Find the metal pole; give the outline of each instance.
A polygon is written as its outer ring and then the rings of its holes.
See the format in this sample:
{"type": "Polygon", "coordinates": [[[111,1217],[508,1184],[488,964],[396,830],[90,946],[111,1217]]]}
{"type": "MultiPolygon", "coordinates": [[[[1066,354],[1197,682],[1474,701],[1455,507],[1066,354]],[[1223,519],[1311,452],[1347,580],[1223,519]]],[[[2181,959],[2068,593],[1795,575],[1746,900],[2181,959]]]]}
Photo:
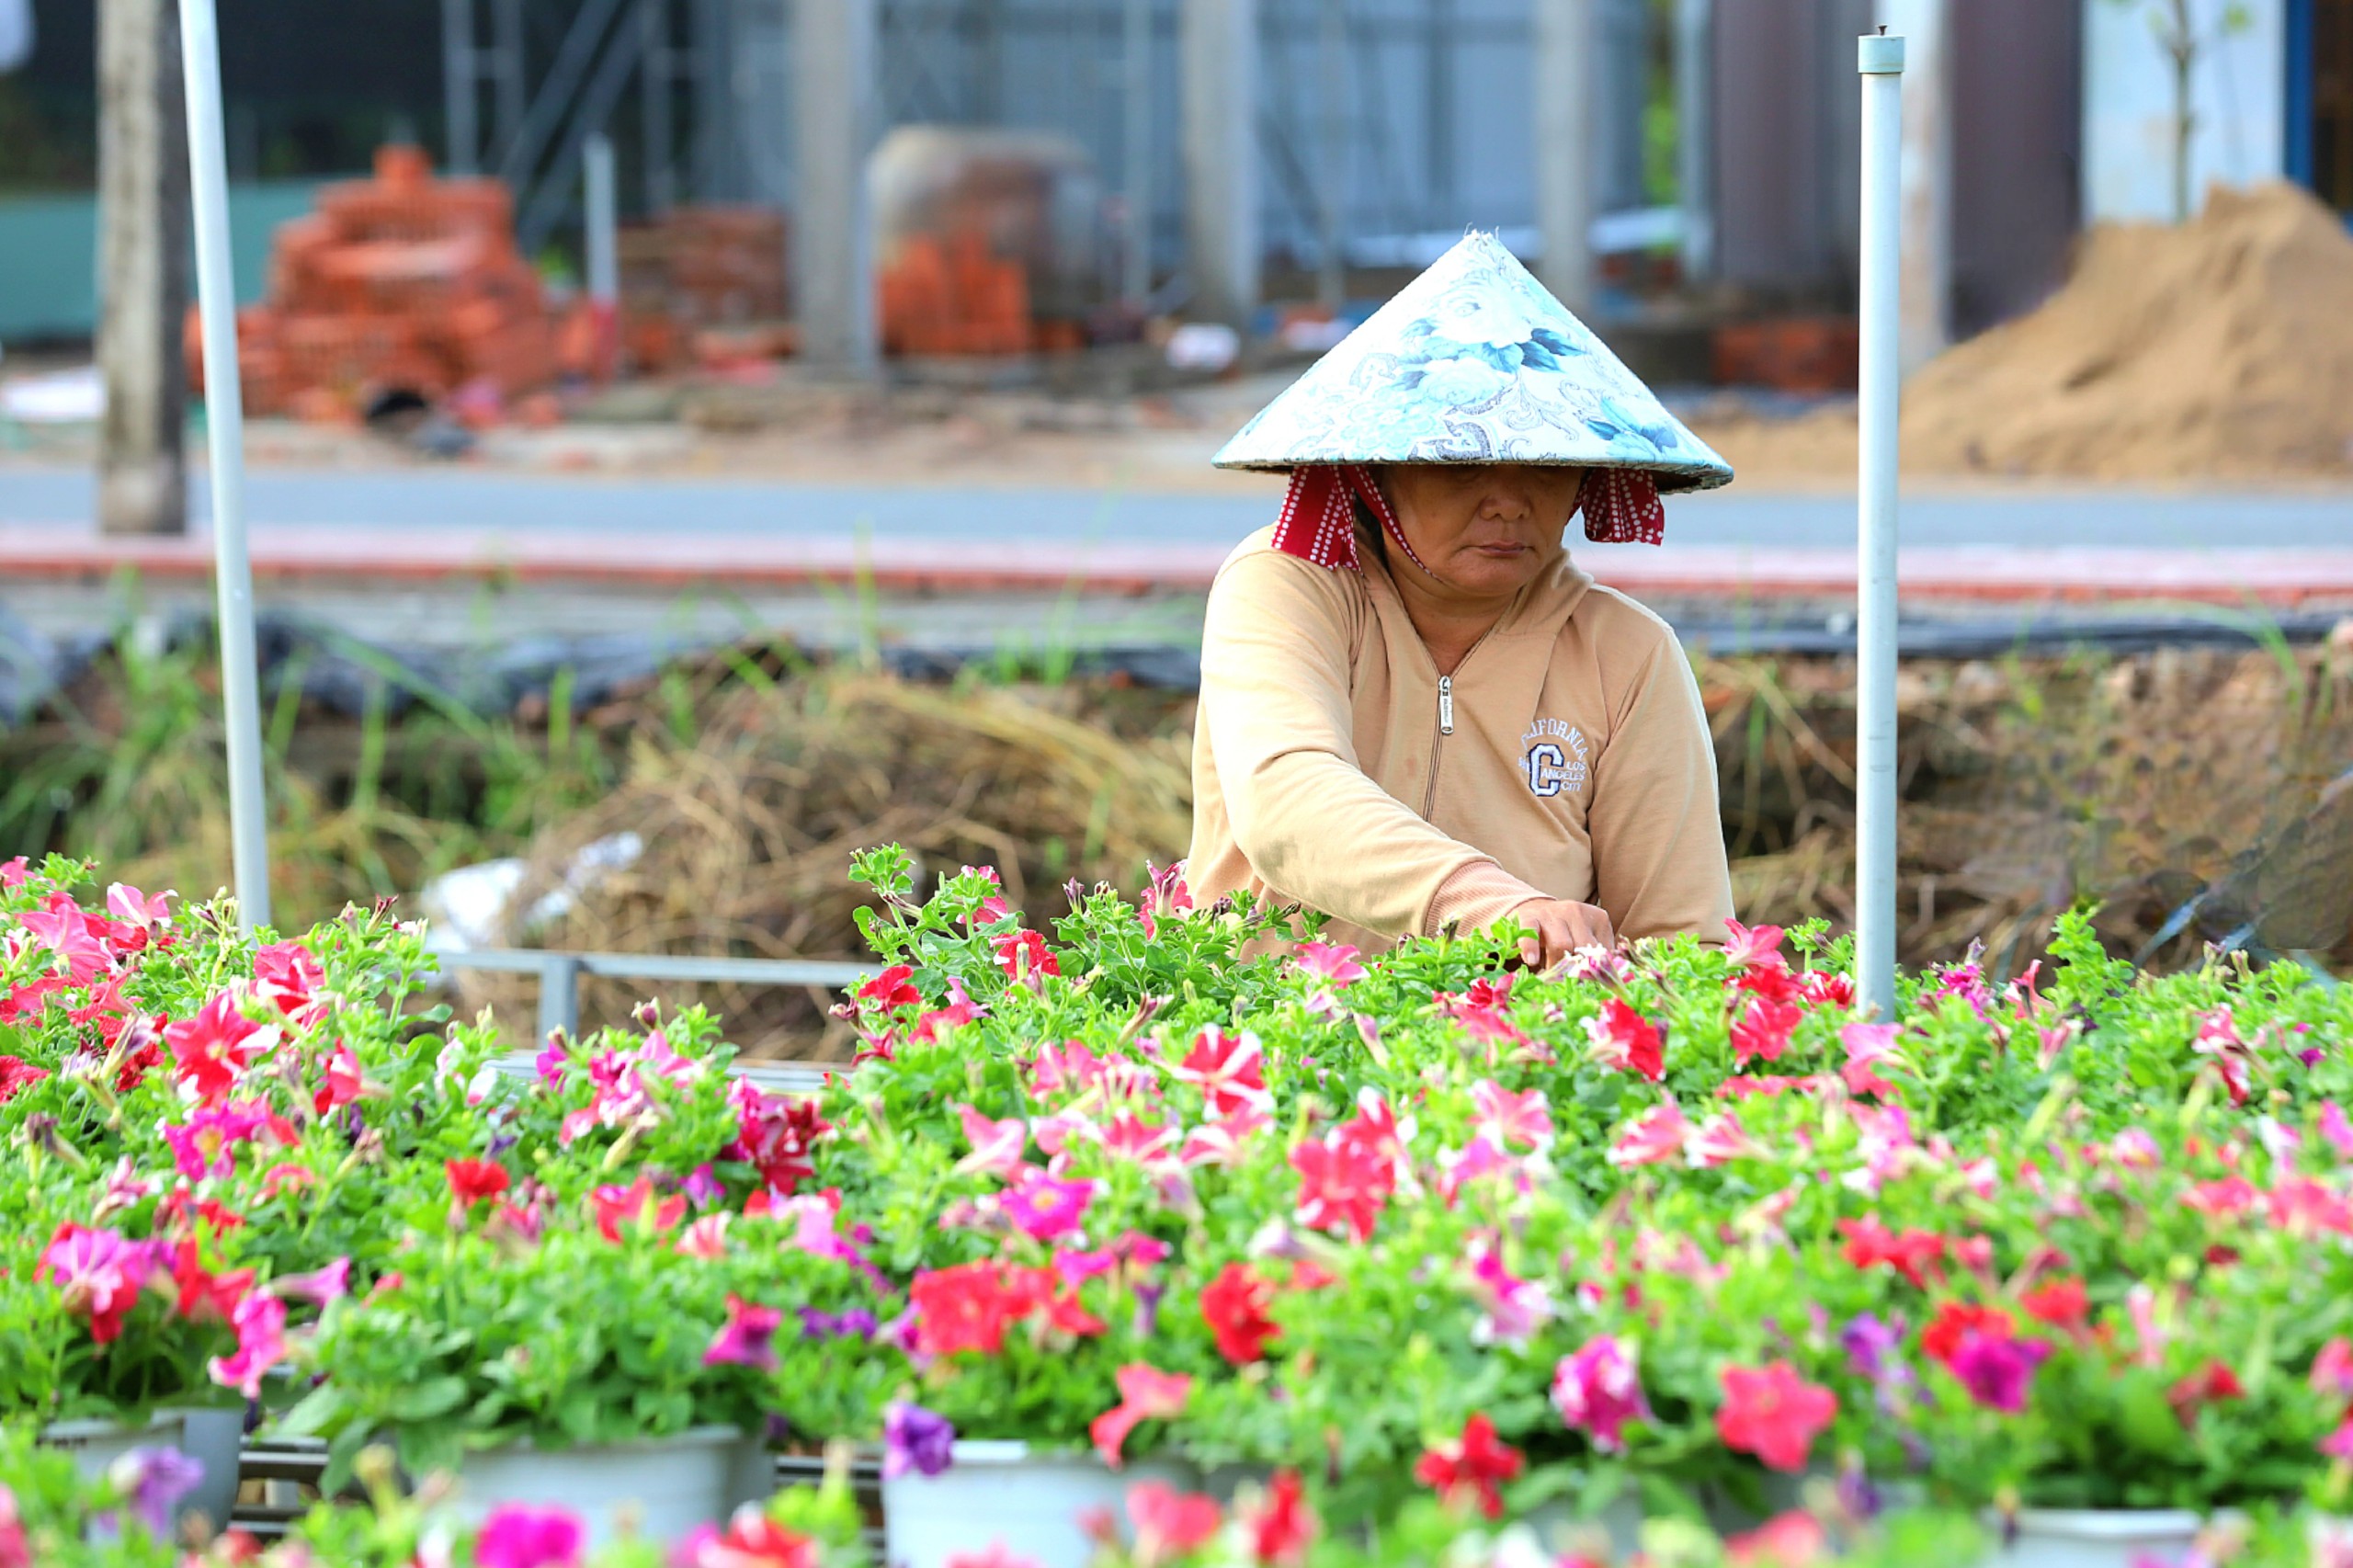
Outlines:
{"type": "Polygon", "coordinates": [[[448,167],[454,176],[470,176],[477,173],[479,163],[479,120],[472,0],[442,0],[442,39],[448,167]]]}
{"type": "Polygon", "coordinates": [[[235,303],[229,217],[215,0],[180,0],[181,34],[202,345],[207,370],[207,422],[234,876],[240,929],[249,933],[271,920],[252,581],[244,506],[241,379],[235,332],[235,303]]]}
{"type": "Polygon", "coordinates": [[[673,152],[673,116],[675,80],[668,0],[641,0],[641,26],[645,36],[642,49],[642,131],[646,203],[650,214],[658,217],[668,210],[675,199],[675,161],[673,152]]]}
{"type": "Polygon", "coordinates": [[[1687,278],[1702,280],[1712,274],[1714,256],[1714,141],[1713,0],[1676,0],[1675,77],[1678,136],[1677,163],[1683,230],[1681,240],[1682,266],[1687,278]]]}
{"type": "Polygon", "coordinates": [[[1904,40],[1878,33],[1859,40],[1858,64],[1862,88],[1859,290],[1859,506],[1856,978],[1859,1001],[1868,1014],[1892,1020],[1895,1004],[1896,779],[1895,650],[1897,586],[1902,104],[1904,40]]]}
{"type": "Polygon", "coordinates": [[[1123,261],[1122,294],[1140,308],[1151,293],[1153,119],[1152,110],[1153,0],[1125,0],[1123,21],[1124,195],[1128,220],[1127,250],[1123,261]]]}
{"type": "Polygon", "coordinates": [[[1343,236],[1347,192],[1348,127],[1346,99],[1347,0],[1323,0],[1318,38],[1318,131],[1321,190],[1318,205],[1318,302],[1336,312],[1345,301],[1346,280],[1343,236]]]}
{"type": "Polygon", "coordinates": [[[600,132],[587,137],[583,151],[585,190],[585,244],[587,290],[590,300],[604,310],[616,306],[619,291],[617,248],[617,207],[615,152],[610,138],[600,132]]]}
{"type": "Polygon", "coordinates": [[[866,162],[879,116],[880,0],[796,0],[792,36],[794,179],[790,233],[795,254],[791,278],[804,363],[817,372],[864,378],[878,373],[880,347],[872,280],[872,239],[866,186],[866,162]]]}
{"type": "Polygon", "coordinates": [[[1539,276],[1547,288],[1574,312],[1587,313],[1594,304],[1595,267],[1589,230],[1597,211],[1596,186],[1600,165],[1597,149],[1596,73],[1593,62],[1598,34],[1595,16],[1597,0],[1534,0],[1529,62],[1533,75],[1536,213],[1541,248],[1539,276]]]}

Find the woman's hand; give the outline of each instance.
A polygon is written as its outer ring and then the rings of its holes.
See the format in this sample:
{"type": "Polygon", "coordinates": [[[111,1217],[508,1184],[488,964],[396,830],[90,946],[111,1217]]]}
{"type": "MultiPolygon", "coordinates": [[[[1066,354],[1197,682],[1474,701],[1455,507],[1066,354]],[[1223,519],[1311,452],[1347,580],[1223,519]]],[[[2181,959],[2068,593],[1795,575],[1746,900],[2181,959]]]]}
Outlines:
{"type": "Polygon", "coordinates": [[[1597,905],[1564,900],[1543,900],[1525,903],[1512,911],[1512,916],[1536,933],[1520,938],[1521,960],[1540,972],[1550,971],[1579,948],[1595,947],[1613,949],[1618,944],[1608,913],[1597,905]]]}

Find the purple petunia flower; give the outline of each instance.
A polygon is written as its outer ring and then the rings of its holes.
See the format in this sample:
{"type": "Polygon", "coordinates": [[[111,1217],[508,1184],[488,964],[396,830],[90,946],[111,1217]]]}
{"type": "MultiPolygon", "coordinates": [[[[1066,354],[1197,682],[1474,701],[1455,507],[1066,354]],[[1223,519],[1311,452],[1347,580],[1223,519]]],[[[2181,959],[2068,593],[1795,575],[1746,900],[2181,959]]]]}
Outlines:
{"type": "Polygon", "coordinates": [[[1904,1325],[1900,1320],[1883,1321],[1868,1312],[1856,1314],[1840,1333],[1840,1342],[1855,1374],[1876,1384],[1889,1376],[1893,1366],[1901,1366],[1900,1362],[1892,1362],[1904,1338],[1904,1325]]]}
{"type": "Polygon", "coordinates": [[[878,1321],[872,1312],[861,1308],[851,1308],[837,1313],[805,1305],[800,1309],[802,1324],[801,1335],[805,1340],[821,1341],[846,1338],[871,1339],[878,1330],[878,1321]]]}
{"type": "Polygon", "coordinates": [[[894,1401],[886,1407],[884,1426],[885,1456],[881,1473],[886,1481],[913,1473],[934,1477],[947,1470],[952,1461],[955,1431],[949,1419],[906,1401],[894,1401]]]}
{"type": "Polygon", "coordinates": [[[116,1464],[115,1473],[128,1494],[131,1511],[157,1537],[168,1537],[178,1503],[200,1483],[204,1473],[201,1462],[173,1448],[142,1448],[133,1449],[116,1464]]]}

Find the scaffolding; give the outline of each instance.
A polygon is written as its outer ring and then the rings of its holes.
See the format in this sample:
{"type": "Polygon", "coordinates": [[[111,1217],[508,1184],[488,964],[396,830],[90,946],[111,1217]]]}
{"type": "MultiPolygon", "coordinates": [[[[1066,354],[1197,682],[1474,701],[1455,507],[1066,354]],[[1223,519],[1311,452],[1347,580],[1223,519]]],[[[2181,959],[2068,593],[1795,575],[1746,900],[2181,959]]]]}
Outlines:
{"type": "MultiPolygon", "coordinates": [[[[1318,274],[1329,294],[1348,268],[1418,265],[1470,224],[1502,229],[1524,253],[1537,246],[1532,0],[1256,0],[1255,216],[1260,251],[1276,264],[1318,274]]],[[[631,210],[657,214],[681,199],[793,205],[793,0],[442,0],[449,146],[453,168],[495,171],[516,187],[521,242],[533,249],[577,217],[580,149],[599,131],[623,142],[631,210]],[[640,103],[634,129],[621,122],[632,87],[640,103]]],[[[1186,265],[1187,226],[1179,58],[1183,0],[877,0],[874,131],[907,122],[1005,127],[1057,133],[1085,150],[1121,203],[1125,293],[1139,298],[1186,265]]],[[[1679,99],[1705,90],[1704,74],[1675,70],[1677,8],[1650,0],[1589,0],[1594,108],[1589,156],[1597,209],[1604,214],[1654,206],[1664,194],[1648,127],[1661,88],[1679,99]]]]}

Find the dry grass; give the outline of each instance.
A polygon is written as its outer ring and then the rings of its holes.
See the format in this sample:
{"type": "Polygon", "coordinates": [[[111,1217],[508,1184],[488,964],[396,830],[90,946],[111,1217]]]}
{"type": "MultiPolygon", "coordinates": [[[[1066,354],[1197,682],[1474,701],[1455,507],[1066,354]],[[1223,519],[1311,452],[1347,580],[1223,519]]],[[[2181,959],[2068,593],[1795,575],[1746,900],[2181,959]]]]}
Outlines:
{"type": "MultiPolygon", "coordinates": [[[[582,846],[626,830],[642,837],[642,858],[603,881],[568,914],[529,935],[533,943],[567,949],[767,957],[835,957],[859,949],[851,914],[862,900],[844,874],[854,849],[897,841],[936,869],[986,863],[999,868],[1009,901],[1042,920],[1064,909],[1059,884],[1071,878],[1133,884],[1144,861],[1178,856],[1189,833],[1188,702],[1165,715],[1154,734],[1121,735],[1076,687],[919,687],[872,675],[833,673],[781,686],[723,692],[691,744],[644,736],[631,746],[624,779],[605,801],[538,839],[517,910],[556,885],[582,846]]],[[[819,998],[713,986],[701,997],[726,1013],[738,1038],[754,1046],[806,1040],[824,1020],[819,998]]],[[[625,983],[591,983],[584,993],[584,1017],[615,1017],[633,1002],[625,983]]],[[[470,980],[481,997],[511,1008],[523,991],[470,980]]]]}

